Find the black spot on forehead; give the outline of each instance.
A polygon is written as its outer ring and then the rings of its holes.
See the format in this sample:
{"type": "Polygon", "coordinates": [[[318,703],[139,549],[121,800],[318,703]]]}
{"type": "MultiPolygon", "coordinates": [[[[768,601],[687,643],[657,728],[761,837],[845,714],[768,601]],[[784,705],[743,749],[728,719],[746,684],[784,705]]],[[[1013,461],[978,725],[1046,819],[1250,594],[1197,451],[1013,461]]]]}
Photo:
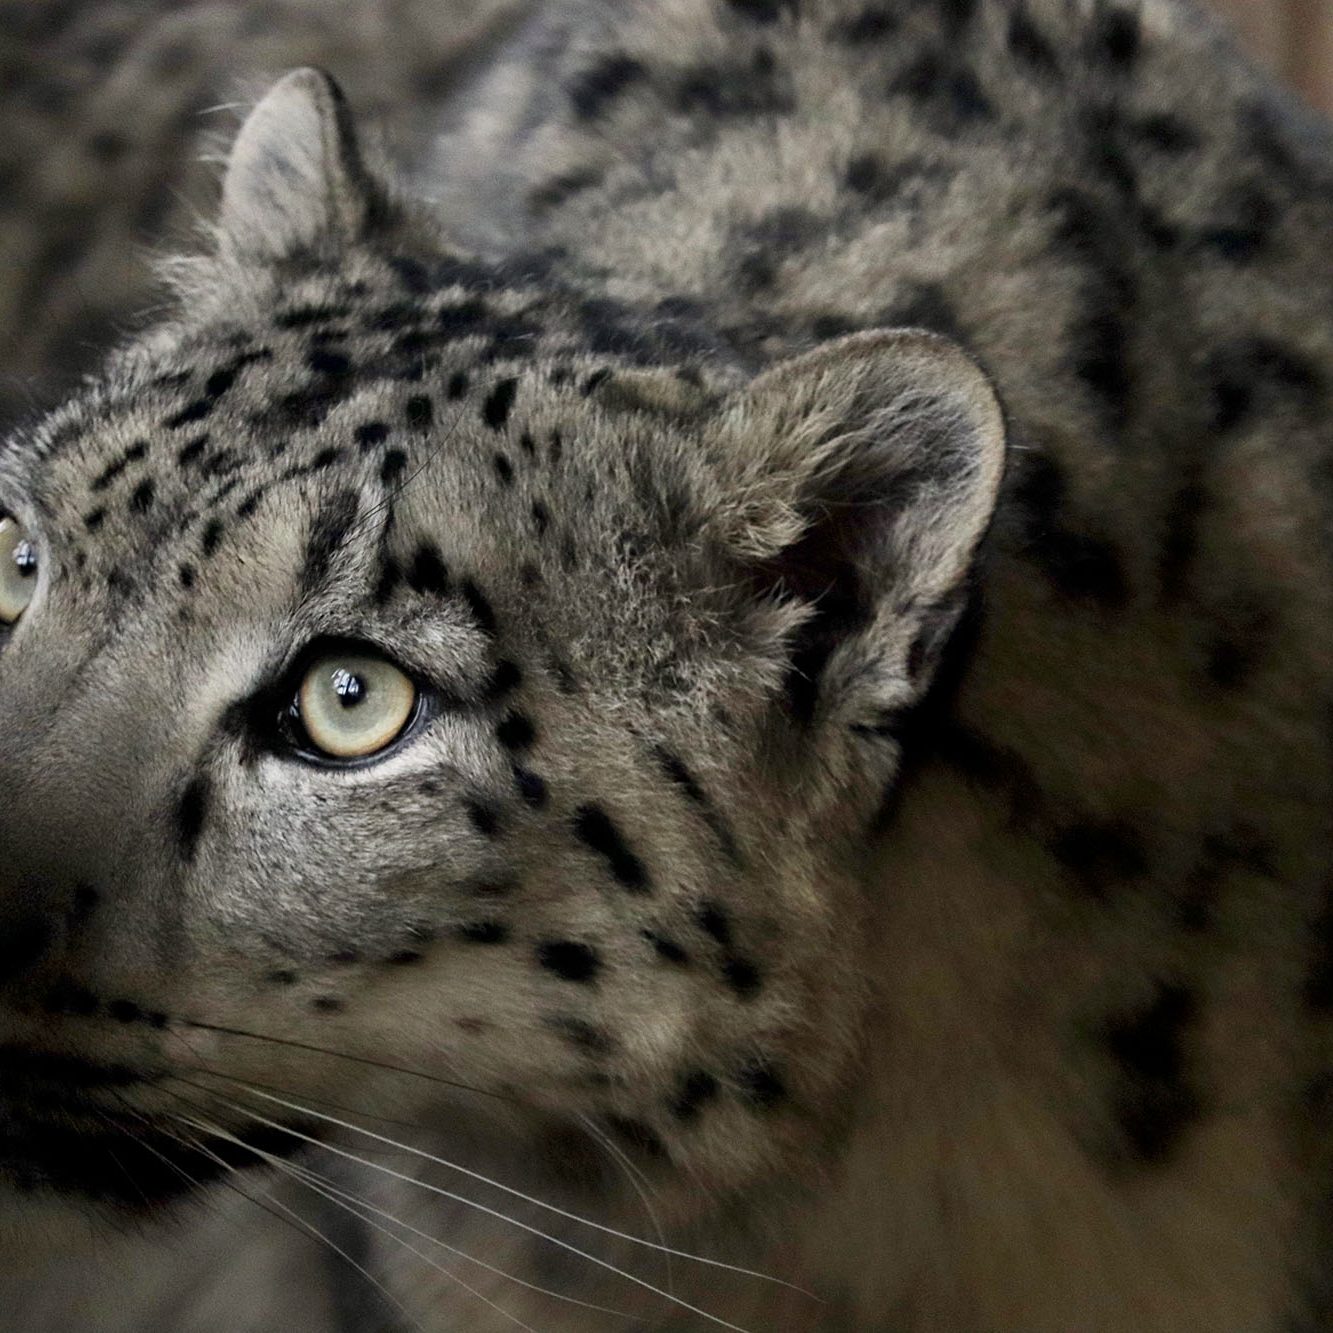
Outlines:
{"type": "Polygon", "coordinates": [[[625,90],[644,77],[646,72],[641,62],[622,52],[612,52],[601,56],[573,79],[568,88],[570,102],[576,118],[586,121],[595,119],[625,90]]]}
{"type": "Polygon", "coordinates": [[[462,583],[459,590],[465,601],[478,628],[490,637],[494,637],[498,627],[494,611],[489,601],[473,580],[467,579],[462,583]]]}
{"type": "Polygon", "coordinates": [[[416,395],[408,399],[404,411],[406,422],[411,429],[424,430],[432,424],[433,418],[433,404],[429,396],[423,395],[416,395]]]}
{"type": "Polygon", "coordinates": [[[828,35],[835,41],[854,46],[877,42],[897,31],[900,25],[899,16],[886,4],[870,4],[858,13],[834,23],[828,35]]]}
{"type": "Polygon", "coordinates": [[[308,535],[301,579],[302,588],[308,592],[318,586],[328,574],[333,559],[346,540],[359,512],[359,497],[354,490],[342,490],[324,503],[314,518],[308,535]]]}
{"type": "Polygon", "coordinates": [[[1034,73],[1044,77],[1054,77],[1060,73],[1059,61],[1052,44],[1021,5],[1010,16],[1007,35],[1008,48],[1015,59],[1034,73]]]}
{"type": "Polygon", "coordinates": [[[407,573],[407,584],[414,592],[442,597],[448,593],[450,586],[448,570],[436,547],[430,543],[422,543],[415,552],[407,573]]]}
{"type": "Polygon", "coordinates": [[[386,441],[391,430],[384,421],[372,421],[364,423],[356,428],[354,435],[356,441],[363,450],[367,450],[386,441]]]}
{"type": "Polygon", "coordinates": [[[1086,47],[1090,57],[1119,72],[1128,71],[1136,62],[1141,52],[1142,34],[1139,16],[1129,8],[1112,0],[1100,0],[1087,35],[1086,47]]]}
{"type": "Polygon", "coordinates": [[[496,383],[484,401],[482,408],[482,418],[486,425],[494,430],[501,430],[507,421],[515,399],[517,390],[517,379],[511,376],[496,383]]]}
{"type": "Polygon", "coordinates": [[[970,125],[995,119],[994,105],[984,91],[976,74],[969,68],[954,63],[940,51],[926,51],[891,80],[887,90],[889,96],[903,96],[917,103],[941,131],[952,132],[970,125]]]}

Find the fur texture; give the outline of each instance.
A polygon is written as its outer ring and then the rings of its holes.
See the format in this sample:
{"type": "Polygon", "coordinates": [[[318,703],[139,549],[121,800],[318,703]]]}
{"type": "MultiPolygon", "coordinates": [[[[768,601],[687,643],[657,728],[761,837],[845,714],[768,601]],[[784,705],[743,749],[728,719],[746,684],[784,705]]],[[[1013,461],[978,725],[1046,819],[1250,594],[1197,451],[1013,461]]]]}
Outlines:
{"type": "MultiPolygon", "coordinates": [[[[0,638],[1,765],[17,777],[0,818],[0,1165],[13,1187],[11,1243],[54,1232],[64,1207],[149,1211],[191,1256],[179,1271],[136,1276],[129,1327],[187,1327],[222,1185],[183,1191],[186,1176],[258,1189],[291,1153],[277,1206],[309,1215],[293,1170],[321,1169],[377,1209],[339,1247],[379,1286],[344,1326],[507,1327],[507,1313],[543,1329],[616,1324],[432,1247],[429,1235],[526,1280],[669,1328],[1310,1329],[1329,1327],[1333,749],[1329,395],[1333,155],[1324,128],[1302,120],[1183,5],[1072,0],[653,0],[534,7],[437,117],[451,125],[392,182],[328,76],[300,69],[271,88],[235,139],[209,246],[172,264],[170,309],[74,400],[0,450],[0,510],[20,522],[40,558],[31,605],[0,638]],[[421,704],[401,740],[367,762],[331,764],[292,728],[291,703],[312,660],[369,646],[413,679],[421,704]],[[410,1143],[566,1211],[559,1213],[417,1156],[376,1158],[371,1133],[410,1143]],[[803,1290],[666,1254],[654,1244],[761,1271],[803,1290]],[[458,1197],[555,1236],[553,1246],[458,1197]],[[568,1213],[650,1240],[619,1242],[568,1213]]],[[[24,1328],[70,1324],[53,1280],[23,1276],[24,1328]]],[[[124,1257],[107,1250],[86,1264],[110,1293],[88,1326],[125,1308],[124,1257]]],[[[242,1275],[235,1296],[263,1327],[288,1293],[242,1275]]]]}

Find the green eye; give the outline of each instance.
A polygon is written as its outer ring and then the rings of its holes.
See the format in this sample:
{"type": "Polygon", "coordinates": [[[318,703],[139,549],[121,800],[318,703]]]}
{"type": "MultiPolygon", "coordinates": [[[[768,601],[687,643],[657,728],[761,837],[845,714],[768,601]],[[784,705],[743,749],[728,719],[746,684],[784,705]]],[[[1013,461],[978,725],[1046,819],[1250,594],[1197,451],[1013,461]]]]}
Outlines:
{"type": "Polygon", "coordinates": [[[0,624],[12,624],[17,621],[29,604],[35,591],[38,568],[38,555],[36,546],[19,523],[12,518],[4,517],[0,519],[0,624]]]}
{"type": "Polygon", "coordinates": [[[342,759],[364,757],[384,749],[398,737],[412,717],[417,701],[416,687],[404,673],[383,658],[354,651],[334,651],[315,659],[302,680],[295,705],[303,731],[315,748],[331,757],[342,759]]]}

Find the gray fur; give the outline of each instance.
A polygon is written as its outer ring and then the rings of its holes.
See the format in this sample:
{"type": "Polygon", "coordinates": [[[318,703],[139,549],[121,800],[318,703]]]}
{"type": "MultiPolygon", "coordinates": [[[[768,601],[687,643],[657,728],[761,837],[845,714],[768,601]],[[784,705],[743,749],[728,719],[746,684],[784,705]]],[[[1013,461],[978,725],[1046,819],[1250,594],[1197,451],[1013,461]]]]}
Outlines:
{"type": "MultiPolygon", "coordinates": [[[[635,1171],[670,1244],[793,1280],[810,1295],[675,1260],[677,1307],[444,1197],[365,1170],[356,1186],[380,1208],[503,1269],[671,1328],[706,1327],[700,1309],[746,1328],[1272,1329],[1326,1324],[1329,1045],[1333,990],[1329,417],[1333,157],[1324,128],[1303,122],[1183,4],[651,0],[538,8],[444,114],[451,130],[396,186],[364,146],[326,75],[292,73],[258,104],[232,150],[211,245],[170,265],[170,309],[77,398],[0,451],[0,507],[37,535],[44,560],[36,598],[0,647],[0,770],[22,775],[0,817],[7,938],[50,937],[9,966],[0,1041],[191,1077],[197,1113],[228,1132],[292,1110],[216,1076],[419,1126],[382,1131],[608,1225],[646,1235],[635,1171]],[[419,679],[433,702],[419,728],[378,762],[330,772],[283,748],[281,683],[310,642],[371,642],[419,679]]],[[[423,1327],[490,1329],[503,1318],[381,1234],[370,1271],[423,1327]]],[[[661,1258],[427,1163],[401,1167],[667,1284],[661,1258]]],[[[535,1327],[585,1329],[594,1316],[464,1266],[469,1282],[535,1327]]],[[[148,1122],[172,1125],[172,1092],[151,1082],[120,1093],[148,1122]]],[[[145,1322],[179,1297],[178,1274],[135,1288],[145,1322]]],[[[16,1238],[54,1201],[13,1203],[16,1238]]],[[[30,1327],[57,1326],[38,1281],[30,1327]]],[[[340,1129],[329,1151],[377,1146],[340,1129]]]]}

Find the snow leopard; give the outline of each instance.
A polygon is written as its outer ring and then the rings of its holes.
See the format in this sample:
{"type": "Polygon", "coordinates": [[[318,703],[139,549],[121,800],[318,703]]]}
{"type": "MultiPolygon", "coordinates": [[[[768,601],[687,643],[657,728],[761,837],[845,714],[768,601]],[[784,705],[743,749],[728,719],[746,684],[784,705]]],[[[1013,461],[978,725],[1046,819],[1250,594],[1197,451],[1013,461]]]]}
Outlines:
{"type": "Polygon", "coordinates": [[[66,403],[14,427],[0,451],[0,1300],[12,1329],[663,1330],[1316,1330],[1333,1328],[1333,147],[1327,126],[1254,71],[1187,0],[545,0],[513,10],[414,123],[405,152],[328,70],[302,65],[272,83],[231,141],[205,234],[159,262],[161,297],[66,403]]]}

